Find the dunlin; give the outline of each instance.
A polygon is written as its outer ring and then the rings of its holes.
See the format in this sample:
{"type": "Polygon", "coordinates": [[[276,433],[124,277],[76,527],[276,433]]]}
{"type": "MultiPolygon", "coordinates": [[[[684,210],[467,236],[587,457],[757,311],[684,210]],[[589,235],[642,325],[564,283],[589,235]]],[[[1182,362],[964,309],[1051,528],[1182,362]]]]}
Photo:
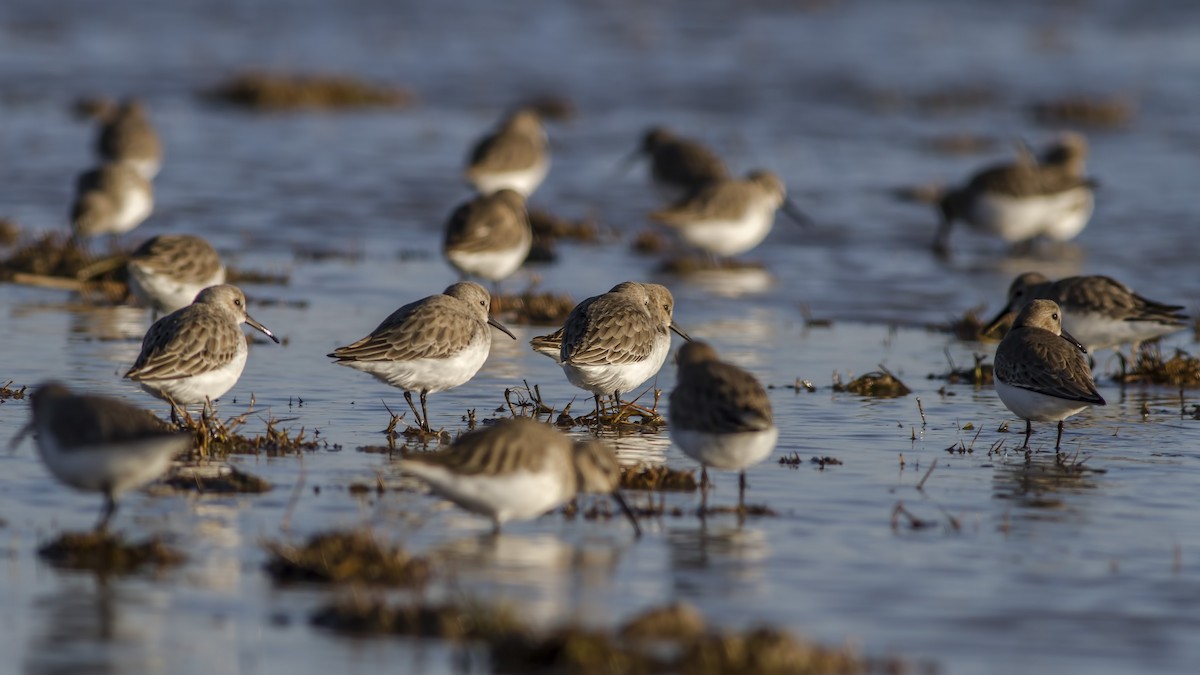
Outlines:
{"type": "Polygon", "coordinates": [[[610,493],[629,518],[639,536],[640,530],[635,517],[621,496],[618,488],[620,473],[616,457],[609,447],[597,441],[579,442],[548,426],[525,418],[512,418],[463,435],[450,448],[434,453],[415,453],[398,462],[398,468],[427,482],[433,491],[469,511],[490,517],[497,533],[504,522],[537,517],[583,493],[610,493]]]}
{"type": "Polygon", "coordinates": [[[153,189],[150,182],[141,176],[131,165],[121,162],[110,162],[82,174],[78,177],[76,194],[71,215],[74,232],[78,236],[93,236],[101,234],[121,234],[138,226],[149,216],[153,208],[153,189]]]}
{"type": "Polygon", "coordinates": [[[1026,304],[1015,320],[1012,328],[998,346],[994,362],[995,389],[1004,405],[1017,416],[1027,421],[1024,447],[1028,447],[1032,421],[1058,421],[1058,433],[1055,448],[1060,448],[1063,429],[1063,420],[1094,405],[1106,405],[1097,390],[1085,355],[1086,349],[1062,327],[1061,309],[1053,300],[1035,299],[1026,304]]]}
{"type": "Polygon", "coordinates": [[[1061,168],[1070,175],[1079,178],[1083,178],[1086,171],[1086,162],[1089,150],[1087,141],[1083,135],[1076,132],[1069,132],[1062,135],[1044,151],[1038,159],[1042,164],[1061,168]]]}
{"type": "Polygon", "coordinates": [[[670,394],[669,431],[672,440],[690,457],[702,464],[701,486],[708,485],[707,467],[739,472],[739,507],[743,506],[746,483],[745,469],[766,459],[775,447],[779,432],[773,423],[772,409],[764,388],[752,374],[736,366],[720,361],[715,350],[706,343],[692,341],[678,351],[678,375],[675,388],[670,394]]]}
{"type": "Polygon", "coordinates": [[[1010,285],[1006,305],[983,331],[991,332],[1012,312],[1018,312],[1034,299],[1053,300],[1061,308],[1063,328],[1077,339],[1090,351],[1131,343],[1135,354],[1141,342],[1155,339],[1188,327],[1188,317],[1182,313],[1183,306],[1160,303],[1140,296],[1123,284],[1107,276],[1078,276],[1052,281],[1040,273],[1030,272],[1018,276],[1010,285]]]}
{"type": "Polygon", "coordinates": [[[367,336],[328,355],[338,364],[366,372],[387,383],[404,391],[404,397],[423,431],[431,432],[427,410],[427,395],[462,385],[473,377],[487,359],[492,341],[489,325],[516,339],[510,331],[489,315],[490,293],[475,282],[460,282],[450,286],[443,292],[406,305],[395,311],[367,336]],[[412,398],[412,391],[419,391],[421,410],[418,414],[412,398]]]}
{"type": "Polygon", "coordinates": [[[226,278],[226,270],[216,250],[202,238],[191,235],[160,235],[147,240],[132,253],[127,264],[130,289],[142,303],[152,308],[155,317],[189,306],[203,288],[223,284],[226,278]]]}
{"type": "Polygon", "coordinates": [[[32,420],[16,441],[28,430],[34,430],[40,454],[49,471],[60,481],[79,490],[101,492],[106,501],[97,529],[103,530],[117,509],[116,499],[121,493],[154,480],[167,471],[174,456],[189,449],[194,441],[191,434],[174,432],[152,414],[115,398],[75,394],[59,383],[49,381],[39,386],[31,396],[32,420]]]}
{"type": "Polygon", "coordinates": [[[773,225],[776,210],[781,209],[803,226],[811,222],[786,196],[785,185],[774,172],[761,170],[751,172],[743,179],[722,179],[711,182],[673,206],[651,213],[651,219],[675,228],[687,243],[713,255],[733,256],[754,248],[766,237],[773,225]]]}
{"type": "Polygon", "coordinates": [[[96,145],[100,156],[106,162],[126,162],[148,181],[157,175],[161,167],[163,152],[162,143],[147,115],[143,104],[135,99],[127,99],[109,113],[106,119],[102,122],[96,145]]]}
{"type": "Polygon", "coordinates": [[[504,120],[497,130],[480,140],[472,150],[465,174],[467,180],[482,194],[489,194],[507,188],[515,191],[526,197],[533,193],[545,178],[550,164],[547,138],[537,111],[523,107],[504,120]]]}
{"type": "Polygon", "coordinates": [[[502,189],[489,195],[481,195],[458,207],[447,222],[443,249],[447,259],[461,274],[497,282],[508,277],[521,266],[529,253],[533,237],[524,197],[519,193],[509,189],[502,189]]]}
{"type": "Polygon", "coordinates": [[[561,351],[564,329],[561,327],[552,333],[546,335],[533,337],[530,342],[533,351],[553,359],[557,363],[561,363],[561,351]]]}
{"type": "Polygon", "coordinates": [[[640,147],[634,156],[643,155],[649,158],[651,179],[660,192],[672,200],[684,198],[709,183],[730,178],[729,173],[724,163],[715,153],[699,142],[676,135],[662,127],[654,127],[644,133],[640,147]]]}
{"type": "Polygon", "coordinates": [[[1080,166],[1074,161],[1053,152],[1050,161],[1033,162],[1025,159],[1016,163],[990,167],[974,175],[965,186],[947,190],[939,202],[941,219],[934,247],[937,252],[948,252],[949,233],[955,220],[962,220],[977,231],[994,235],[1011,244],[1029,241],[1042,236],[1058,243],[1072,239],[1082,231],[1091,216],[1094,204],[1093,181],[1076,173],[1080,166]]]}
{"type": "Polygon", "coordinates": [[[660,285],[624,282],[612,288],[608,293],[586,299],[573,309],[564,324],[559,359],[561,367],[572,384],[595,395],[597,422],[600,418],[602,396],[613,395],[619,404],[621,393],[630,391],[656,374],[664,362],[670,347],[670,330],[687,340],[691,340],[673,321],[674,300],[669,290],[660,285]]]}
{"type": "Polygon", "coordinates": [[[138,382],[144,390],[171,403],[175,413],[175,407],[208,402],[219,397],[233,387],[243,371],[248,353],[246,338],[239,326],[245,322],[279,344],[279,340],[273,333],[247,313],[245,296],[241,290],[231,285],[220,285],[203,289],[191,304],[154,322],[144,337],[141,351],[136,361],[125,377],[138,382]]]}

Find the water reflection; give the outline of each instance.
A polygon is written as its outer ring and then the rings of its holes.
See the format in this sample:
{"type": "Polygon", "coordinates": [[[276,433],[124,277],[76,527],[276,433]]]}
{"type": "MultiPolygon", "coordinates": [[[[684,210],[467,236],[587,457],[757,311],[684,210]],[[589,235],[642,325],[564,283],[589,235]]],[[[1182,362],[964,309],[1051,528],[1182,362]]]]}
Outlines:
{"type": "Polygon", "coordinates": [[[1077,519],[1082,516],[1082,509],[1073,508],[1071,497],[1090,492],[1098,487],[1094,477],[1097,472],[1079,463],[1076,458],[1061,456],[1057,460],[1053,453],[1038,453],[1030,455],[1027,459],[1021,459],[1019,452],[1013,454],[1009,460],[996,466],[993,476],[993,496],[997,499],[1010,501],[1017,507],[1016,516],[1022,519],[1060,521],[1077,519]]]}
{"type": "Polygon", "coordinates": [[[699,527],[668,529],[667,534],[670,568],[676,590],[690,594],[718,593],[722,595],[767,590],[767,561],[772,552],[766,531],[756,527],[725,524],[718,518],[711,517],[700,522],[699,527]]]}
{"type": "Polygon", "coordinates": [[[759,267],[747,267],[735,269],[702,269],[679,274],[675,277],[685,286],[689,286],[705,293],[724,298],[737,298],[765,293],[774,285],[775,279],[767,269],[759,267]]]}
{"type": "Polygon", "coordinates": [[[84,672],[95,673],[122,673],[146,670],[152,667],[159,657],[145,651],[156,646],[156,641],[148,640],[139,627],[128,622],[119,610],[120,600],[114,587],[117,582],[87,574],[63,573],[56,590],[35,600],[33,618],[44,623],[31,632],[31,644],[26,653],[25,672],[38,675],[53,675],[84,672]]]}

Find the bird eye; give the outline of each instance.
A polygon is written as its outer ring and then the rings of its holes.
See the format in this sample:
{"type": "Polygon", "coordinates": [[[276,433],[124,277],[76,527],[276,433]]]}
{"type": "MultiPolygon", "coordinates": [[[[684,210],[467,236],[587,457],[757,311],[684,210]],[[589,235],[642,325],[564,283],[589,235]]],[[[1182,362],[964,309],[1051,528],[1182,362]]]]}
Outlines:
{"type": "Polygon", "coordinates": [[[1059,321],[1059,314],[1057,313],[1053,313],[1052,315],[1052,319],[1057,321],[1058,319],[1059,321]]]}
{"type": "Polygon", "coordinates": [[[243,303],[241,299],[235,299],[234,303],[236,307],[241,307],[243,303]]]}
{"type": "Polygon", "coordinates": [[[487,306],[487,302],[484,300],[480,300],[479,304],[483,307],[485,307],[487,306]]]}

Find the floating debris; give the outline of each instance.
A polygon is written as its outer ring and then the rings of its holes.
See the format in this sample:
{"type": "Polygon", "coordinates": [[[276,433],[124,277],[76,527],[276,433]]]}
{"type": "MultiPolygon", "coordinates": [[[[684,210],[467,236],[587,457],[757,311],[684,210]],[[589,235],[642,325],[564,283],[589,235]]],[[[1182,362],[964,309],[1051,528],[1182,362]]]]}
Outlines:
{"type": "Polygon", "coordinates": [[[880,371],[874,371],[863,375],[844,385],[840,374],[835,373],[832,387],[835,392],[848,392],[864,396],[883,397],[894,397],[905,396],[911,393],[910,389],[880,364],[880,371]]]}
{"type": "Polygon", "coordinates": [[[106,298],[111,302],[122,302],[129,298],[125,267],[130,250],[116,249],[109,256],[97,258],[65,232],[48,232],[17,248],[0,263],[0,281],[86,293],[106,298]]]}
{"type": "Polygon", "coordinates": [[[984,306],[977,306],[967,310],[962,316],[947,323],[931,326],[933,330],[954,335],[958,340],[967,341],[992,343],[997,342],[1006,334],[1012,321],[1015,317],[1015,313],[1009,315],[990,333],[983,332],[988,325],[987,321],[980,316],[984,306]]]}
{"type": "Polygon", "coordinates": [[[269,482],[255,475],[242,471],[231,465],[220,465],[206,472],[199,467],[184,467],[178,470],[163,482],[167,485],[179,490],[213,494],[261,494],[269,491],[273,488],[269,482]]]}
{"type": "Polygon", "coordinates": [[[984,363],[987,358],[985,354],[973,354],[974,366],[970,368],[958,368],[950,355],[949,350],[945,352],[950,369],[947,373],[939,374],[929,374],[926,379],[935,380],[944,380],[950,384],[971,384],[977,386],[989,385],[994,383],[993,365],[984,363]]]}
{"type": "Polygon", "coordinates": [[[1164,360],[1160,345],[1156,343],[1143,346],[1138,352],[1131,369],[1124,369],[1112,377],[1119,384],[1139,384],[1168,385],[1181,388],[1191,388],[1200,387],[1200,359],[1177,348],[1173,357],[1164,360]]]}
{"type": "Polygon", "coordinates": [[[727,505],[710,507],[704,510],[701,515],[704,517],[718,515],[736,515],[742,518],[750,516],[757,517],[777,517],[778,513],[767,505],[751,504],[744,504],[742,505],[727,505]]]}
{"type": "Polygon", "coordinates": [[[267,573],[277,582],[347,583],[353,582],[377,585],[415,587],[425,584],[432,574],[432,565],[427,559],[409,555],[400,548],[381,545],[371,534],[363,531],[323,532],[313,536],[300,547],[276,542],[264,543],[270,557],[265,566],[267,573]]]}
{"type": "Polygon", "coordinates": [[[490,606],[474,602],[455,604],[392,607],[377,599],[368,599],[357,595],[351,598],[339,600],[316,611],[310,619],[313,625],[351,635],[379,635],[386,634],[435,638],[450,640],[474,640],[493,641],[525,633],[529,630],[512,609],[504,605],[490,606]]]}
{"type": "Polygon", "coordinates": [[[226,283],[238,285],[251,284],[286,286],[290,284],[290,273],[286,272],[246,269],[240,269],[227,266],[227,272],[226,283]]]}
{"type": "Polygon", "coordinates": [[[951,133],[937,136],[923,140],[922,145],[927,149],[935,153],[946,155],[971,155],[991,151],[996,145],[996,139],[969,133],[951,133]]]}
{"type": "Polygon", "coordinates": [[[530,289],[516,295],[492,295],[491,306],[491,314],[502,319],[506,323],[521,325],[562,325],[576,304],[569,295],[563,293],[545,292],[538,293],[530,289]]]}
{"type": "Polygon", "coordinates": [[[534,246],[540,245],[550,248],[560,240],[567,240],[584,243],[600,243],[604,233],[595,221],[588,219],[575,221],[564,218],[540,209],[530,209],[529,214],[530,222],[534,235],[534,246]]]}
{"type": "Polygon", "coordinates": [[[193,433],[196,437],[195,451],[202,457],[223,457],[232,454],[246,454],[274,456],[297,454],[304,451],[314,451],[326,446],[317,440],[307,438],[303,427],[293,436],[288,430],[276,428],[281,421],[273,417],[267,420],[265,433],[255,436],[247,436],[238,432],[253,412],[251,410],[223,421],[218,418],[203,414],[194,418],[187,412],[179,423],[181,429],[193,433]]]}
{"type": "Polygon", "coordinates": [[[657,228],[649,228],[643,230],[636,234],[631,244],[631,249],[636,253],[646,255],[652,255],[661,253],[671,249],[672,247],[670,238],[657,228]]]}
{"type": "Polygon", "coordinates": [[[707,630],[707,624],[702,614],[692,605],[681,602],[661,607],[651,608],[632,618],[619,628],[618,633],[621,637],[632,641],[655,640],[691,640],[700,636],[707,630]]]}
{"type": "Polygon", "coordinates": [[[642,464],[635,466],[621,466],[620,488],[630,490],[695,492],[699,486],[694,470],[682,470],[672,469],[665,465],[655,466],[642,464]]]}
{"type": "Polygon", "coordinates": [[[416,100],[413,94],[400,88],[375,85],[348,75],[304,75],[260,72],[248,72],[235,75],[227,81],[202,93],[208,99],[255,109],[276,110],[311,108],[330,109],[372,107],[402,107],[410,105],[416,100]]]}
{"type": "Polygon", "coordinates": [[[1134,107],[1130,101],[1122,97],[1097,97],[1082,95],[1075,95],[1036,103],[1029,108],[1036,121],[1045,125],[1077,125],[1098,128],[1116,128],[1126,126],[1134,117],[1134,107]]]}
{"type": "Polygon", "coordinates": [[[185,560],[183,554],[168,546],[157,537],[140,542],[127,542],[119,535],[101,531],[82,533],[64,533],[38,550],[39,556],[58,567],[93,571],[108,574],[129,574],[145,566],[160,568],[177,566],[185,560]]]}
{"type": "Polygon", "coordinates": [[[9,380],[0,386],[0,402],[11,400],[22,400],[26,398],[27,385],[23,385],[17,389],[13,388],[13,381],[9,380]]]}

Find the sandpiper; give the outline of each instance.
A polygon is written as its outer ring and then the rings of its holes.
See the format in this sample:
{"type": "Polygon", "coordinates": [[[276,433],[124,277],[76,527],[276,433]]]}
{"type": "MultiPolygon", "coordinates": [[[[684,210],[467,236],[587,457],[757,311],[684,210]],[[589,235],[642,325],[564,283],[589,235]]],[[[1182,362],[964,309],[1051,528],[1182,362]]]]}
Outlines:
{"type": "Polygon", "coordinates": [[[101,124],[97,142],[97,149],[101,158],[108,162],[125,162],[149,182],[157,175],[161,167],[163,152],[162,143],[147,115],[143,104],[135,99],[127,99],[111,111],[101,124]]]}
{"type": "Polygon", "coordinates": [[[529,253],[533,237],[524,197],[518,192],[508,189],[501,189],[489,195],[481,195],[458,207],[447,221],[443,250],[448,261],[463,275],[482,278],[495,283],[507,278],[522,265],[529,253]]]}
{"type": "Polygon", "coordinates": [[[764,388],[752,374],[734,365],[720,361],[715,350],[706,343],[694,341],[684,345],[678,352],[678,374],[676,385],[669,398],[669,432],[672,439],[685,453],[702,464],[701,487],[708,486],[707,467],[739,472],[739,508],[743,506],[746,483],[745,469],[766,459],[775,447],[779,430],[774,426],[771,406],[764,388]]]}
{"type": "Polygon", "coordinates": [[[504,188],[514,190],[526,198],[536,190],[547,174],[550,162],[547,137],[537,112],[528,108],[521,108],[504,120],[497,130],[477,142],[471,153],[465,173],[466,179],[482,194],[490,194],[504,188]]]}
{"type": "Polygon", "coordinates": [[[38,386],[31,396],[32,421],[14,440],[14,444],[29,430],[35,431],[40,454],[49,471],[60,481],[79,490],[101,492],[106,502],[96,529],[104,530],[117,509],[116,498],[122,493],[156,479],[168,470],[174,456],[190,449],[194,441],[192,434],[175,432],[149,412],[111,397],[75,394],[59,382],[47,382],[38,386]]]}
{"type": "Polygon", "coordinates": [[[673,206],[652,212],[651,219],[675,228],[686,242],[712,255],[733,256],[754,248],[767,236],[773,224],[776,210],[781,208],[800,225],[807,225],[811,221],[786,196],[785,186],[776,174],[770,171],[759,170],[750,172],[745,179],[721,179],[709,183],[673,206]]]}
{"type": "Polygon", "coordinates": [[[1094,204],[1093,181],[1076,173],[1082,167],[1077,162],[1057,152],[1052,152],[1043,161],[1035,162],[1024,159],[1013,164],[994,165],[976,173],[964,187],[948,189],[938,203],[941,220],[934,246],[935,251],[945,254],[948,250],[949,235],[954,220],[962,220],[978,231],[995,235],[1012,245],[1042,237],[1058,242],[1070,241],[1084,229],[1092,213],[1094,204]]]}
{"type": "Polygon", "coordinates": [[[1012,312],[1018,312],[1034,299],[1051,299],[1061,307],[1063,328],[1081,342],[1089,352],[1130,343],[1135,354],[1141,342],[1155,339],[1186,328],[1190,319],[1182,313],[1184,306],[1164,304],[1142,297],[1117,280],[1101,275],[1078,276],[1052,281],[1040,273],[1030,272],[1019,275],[1010,285],[1006,305],[987,326],[983,332],[990,333],[1012,312]]]}
{"type": "Polygon", "coordinates": [[[530,341],[530,345],[535,352],[548,357],[561,364],[561,350],[564,331],[562,326],[552,333],[546,335],[533,337],[530,341]]]}
{"type": "Polygon", "coordinates": [[[1070,333],[1062,329],[1061,309],[1053,300],[1036,299],[1027,303],[1015,319],[1013,327],[997,347],[994,363],[995,389],[1003,404],[1017,416],[1027,421],[1024,448],[1028,447],[1032,421],[1058,421],[1058,433],[1055,448],[1060,449],[1064,419],[1095,405],[1106,405],[1097,390],[1085,354],[1086,350],[1070,333]]]}
{"type": "Polygon", "coordinates": [[[598,441],[575,441],[547,425],[524,418],[511,418],[463,435],[450,448],[432,453],[414,453],[397,463],[398,468],[427,482],[433,491],[467,510],[491,518],[497,533],[506,521],[530,519],[541,515],[582,493],[610,493],[630,520],[638,536],[640,531],[636,518],[621,496],[618,488],[620,472],[616,457],[609,447],[598,441]]]}
{"type": "Polygon", "coordinates": [[[630,159],[643,155],[649,157],[651,179],[658,190],[669,199],[674,200],[684,198],[709,183],[730,178],[730,174],[723,161],[712,151],[697,141],[679,136],[662,127],[653,127],[644,133],[640,147],[630,159]]]}
{"type": "Polygon", "coordinates": [[[110,162],[82,174],[78,177],[76,194],[71,215],[73,228],[76,236],[93,236],[101,234],[120,234],[133,229],[143,222],[153,210],[153,186],[129,164],[122,162],[110,162]]]}
{"type": "Polygon", "coordinates": [[[586,299],[572,310],[563,327],[559,359],[560,365],[571,384],[595,394],[597,423],[601,414],[601,396],[613,395],[619,405],[621,393],[630,391],[657,373],[665,360],[670,348],[670,330],[687,340],[691,340],[673,321],[674,300],[669,290],[660,285],[634,282],[622,282],[605,294],[586,299]]]}
{"type": "Polygon", "coordinates": [[[1076,132],[1069,132],[1063,134],[1040,155],[1039,160],[1042,164],[1059,167],[1072,176],[1083,179],[1086,171],[1086,162],[1088,155],[1088,144],[1084,136],[1076,132]]]}
{"type": "Polygon", "coordinates": [[[219,397],[233,387],[243,371],[248,353],[247,340],[239,326],[245,322],[277,343],[281,342],[273,333],[247,313],[245,296],[241,290],[231,285],[217,285],[202,290],[190,305],[165,316],[153,323],[143,339],[141,351],[134,365],[124,376],[139,383],[144,390],[171,403],[173,416],[178,406],[206,403],[219,397]]]}
{"type": "Polygon", "coordinates": [[[328,354],[338,364],[366,372],[387,383],[404,391],[404,397],[423,431],[432,433],[427,412],[427,395],[462,385],[473,377],[487,360],[492,340],[489,325],[516,339],[508,329],[489,315],[491,297],[486,289],[474,282],[459,282],[450,286],[441,294],[430,296],[397,309],[366,337],[328,354]],[[412,391],[419,391],[421,410],[419,414],[412,400],[412,391]]]}
{"type": "Polygon", "coordinates": [[[216,250],[201,237],[185,235],[160,235],[147,240],[132,253],[127,264],[130,289],[142,303],[152,308],[154,318],[183,308],[191,304],[201,290],[208,287],[223,284],[226,278],[226,270],[216,250]]]}

